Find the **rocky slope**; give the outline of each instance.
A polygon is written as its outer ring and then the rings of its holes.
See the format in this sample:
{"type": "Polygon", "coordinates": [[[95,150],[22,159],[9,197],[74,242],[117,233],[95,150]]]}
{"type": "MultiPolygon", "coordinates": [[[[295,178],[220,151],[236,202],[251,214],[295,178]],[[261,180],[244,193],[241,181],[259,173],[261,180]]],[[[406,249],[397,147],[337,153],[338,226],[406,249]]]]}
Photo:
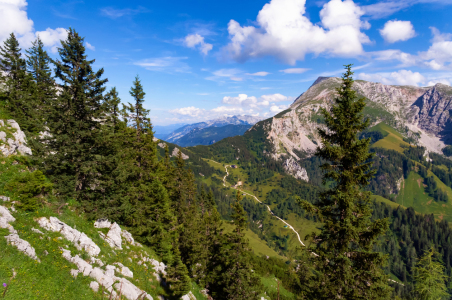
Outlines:
{"type": "MultiPolygon", "coordinates": [[[[407,137],[412,137],[429,151],[440,153],[443,147],[452,142],[451,137],[452,122],[451,118],[452,106],[452,88],[442,84],[438,84],[433,87],[395,86],[357,80],[354,84],[354,88],[359,96],[367,98],[367,106],[364,112],[365,117],[369,117],[373,126],[381,122],[385,122],[407,137]]],[[[273,158],[285,160],[292,156],[297,161],[305,154],[310,155],[321,142],[316,130],[323,125],[320,108],[329,108],[336,95],[335,89],[340,86],[341,79],[320,77],[314,83],[308,90],[297,98],[288,110],[284,111],[270,119],[259,122],[250,130],[256,130],[260,127],[264,129],[267,139],[272,147],[270,154],[273,158]]]]}

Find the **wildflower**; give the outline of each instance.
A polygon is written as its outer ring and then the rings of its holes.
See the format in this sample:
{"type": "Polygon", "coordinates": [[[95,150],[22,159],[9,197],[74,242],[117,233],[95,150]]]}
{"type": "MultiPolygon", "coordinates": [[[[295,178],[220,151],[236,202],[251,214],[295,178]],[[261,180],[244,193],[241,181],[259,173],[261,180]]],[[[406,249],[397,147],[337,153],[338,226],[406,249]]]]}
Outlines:
{"type": "Polygon", "coordinates": [[[7,287],[7,284],[5,283],[2,284],[4,285],[2,286],[7,287]]]}

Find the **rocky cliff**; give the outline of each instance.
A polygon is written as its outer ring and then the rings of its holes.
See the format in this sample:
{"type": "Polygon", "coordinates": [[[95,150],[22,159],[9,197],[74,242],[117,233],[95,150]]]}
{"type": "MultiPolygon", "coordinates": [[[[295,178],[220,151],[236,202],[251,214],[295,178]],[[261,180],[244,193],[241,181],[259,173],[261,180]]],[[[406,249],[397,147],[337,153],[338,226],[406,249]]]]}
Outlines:
{"type": "MultiPolygon", "coordinates": [[[[413,138],[422,146],[426,147],[428,151],[441,153],[441,149],[452,142],[452,88],[446,85],[438,84],[432,87],[399,86],[383,85],[385,84],[356,80],[353,87],[358,96],[366,98],[367,105],[363,115],[370,119],[372,126],[384,121],[405,136],[413,138]]],[[[255,130],[260,126],[264,131],[272,149],[268,153],[275,159],[281,159],[285,168],[290,169],[285,165],[293,165],[292,161],[288,162],[289,157],[293,157],[297,161],[306,155],[310,156],[321,142],[317,132],[318,128],[324,126],[322,117],[319,110],[323,108],[329,108],[337,94],[335,89],[341,86],[341,78],[333,78],[319,77],[310,88],[293,102],[289,109],[280,113],[272,118],[257,123],[251,130],[255,130]]],[[[291,170],[286,172],[293,175],[291,170]]]]}

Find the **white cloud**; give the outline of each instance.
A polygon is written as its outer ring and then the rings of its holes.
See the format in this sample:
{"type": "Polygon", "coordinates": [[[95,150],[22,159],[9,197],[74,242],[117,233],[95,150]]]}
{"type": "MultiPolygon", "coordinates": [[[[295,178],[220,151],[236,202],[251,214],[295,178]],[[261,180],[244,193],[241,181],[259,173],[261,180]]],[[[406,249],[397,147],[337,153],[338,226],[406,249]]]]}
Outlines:
{"type": "Polygon", "coordinates": [[[335,56],[355,56],[363,53],[362,43],[370,43],[369,38],[359,30],[369,28],[369,23],[360,21],[360,17],[365,13],[351,0],[332,0],[325,4],[320,12],[321,26],[312,23],[305,15],[305,0],[271,0],[271,2],[265,5],[257,16],[257,26],[242,26],[234,20],[229,21],[228,30],[230,37],[230,43],[223,50],[228,57],[238,61],[245,61],[251,58],[266,56],[274,56],[287,63],[294,65],[297,60],[302,60],[307,53],[320,54],[327,54],[335,56]]]}
{"type": "Polygon", "coordinates": [[[160,71],[169,72],[190,73],[190,68],[183,60],[187,59],[187,57],[178,57],[166,56],[168,57],[153,58],[147,59],[140,61],[134,63],[134,64],[145,68],[152,71],[160,71]]]}
{"type": "Polygon", "coordinates": [[[198,48],[202,54],[207,55],[210,50],[212,50],[213,46],[214,45],[205,42],[203,37],[201,35],[197,34],[190,34],[185,37],[184,42],[185,46],[189,47],[190,48],[196,48],[198,45],[198,48]]]}
{"type": "Polygon", "coordinates": [[[220,69],[213,72],[212,71],[213,76],[210,76],[204,79],[215,81],[224,81],[225,78],[228,78],[233,81],[241,81],[244,79],[239,75],[243,74],[243,71],[239,69],[232,68],[230,69],[220,69]]]}
{"type": "Polygon", "coordinates": [[[257,116],[261,114],[265,117],[276,113],[288,108],[290,105],[278,105],[277,102],[292,101],[295,99],[281,94],[275,94],[263,95],[259,97],[251,96],[244,94],[240,94],[235,97],[227,96],[222,99],[222,105],[219,106],[212,109],[203,109],[192,106],[170,110],[169,112],[182,118],[190,118],[190,120],[197,121],[217,118],[224,116],[242,115],[244,114],[257,116]]]}
{"type": "Polygon", "coordinates": [[[281,94],[277,93],[276,94],[266,95],[262,95],[260,98],[266,101],[273,102],[277,102],[292,101],[295,99],[292,97],[285,96],[281,94]]]}
{"type": "Polygon", "coordinates": [[[168,111],[171,112],[169,113],[175,114],[192,117],[197,117],[203,115],[205,111],[204,109],[197,108],[193,106],[190,107],[180,108],[168,111]]]}
{"type": "Polygon", "coordinates": [[[289,68],[287,69],[281,70],[279,71],[287,74],[300,74],[305,72],[311,69],[303,68],[289,68]]]}
{"type": "Polygon", "coordinates": [[[435,70],[452,70],[452,34],[442,34],[435,27],[430,27],[433,36],[431,45],[427,51],[422,51],[415,54],[411,54],[403,52],[400,50],[387,50],[374,52],[369,54],[373,59],[385,61],[393,60],[397,60],[401,62],[403,67],[411,66],[415,65],[429,68],[435,70]]]}
{"type": "Polygon", "coordinates": [[[262,71],[260,72],[250,73],[246,73],[246,75],[255,76],[259,76],[263,77],[268,75],[271,73],[262,71]]]}
{"type": "Polygon", "coordinates": [[[288,105],[282,105],[278,106],[276,105],[272,105],[270,108],[270,112],[274,113],[278,113],[288,108],[288,105]]]}
{"type": "Polygon", "coordinates": [[[427,83],[427,86],[433,86],[437,84],[437,83],[446,84],[444,85],[449,85],[449,86],[451,85],[451,81],[443,78],[443,79],[432,80],[427,83]]]}
{"type": "Polygon", "coordinates": [[[223,97],[222,102],[224,104],[239,106],[253,108],[266,107],[270,106],[271,103],[289,101],[293,101],[295,98],[286,96],[278,93],[276,94],[263,95],[258,98],[254,96],[249,96],[245,94],[240,94],[236,97],[232,97],[228,96],[223,97]]]}
{"type": "Polygon", "coordinates": [[[411,22],[409,21],[401,21],[395,20],[386,22],[383,28],[379,30],[380,34],[386,42],[393,43],[400,41],[406,41],[411,38],[415,37],[416,33],[411,22]]]}
{"type": "Polygon", "coordinates": [[[60,28],[54,29],[48,28],[44,31],[35,32],[33,20],[29,19],[26,11],[28,3],[24,0],[0,0],[0,18],[1,22],[0,31],[0,43],[5,41],[13,31],[23,48],[27,48],[31,46],[31,42],[36,39],[37,35],[39,35],[45,46],[50,48],[52,52],[56,52],[57,48],[60,44],[60,39],[64,39],[67,37],[67,33],[66,29],[60,28]]]}
{"type": "Polygon", "coordinates": [[[95,47],[89,43],[87,42],[85,42],[85,44],[86,48],[91,50],[94,51],[95,51],[95,47]]]}
{"type": "Polygon", "coordinates": [[[400,71],[389,73],[375,73],[373,74],[361,73],[357,75],[358,78],[364,80],[369,81],[378,82],[389,85],[412,85],[417,86],[421,85],[425,83],[426,79],[423,75],[418,72],[413,72],[409,70],[398,70],[400,71]]]}

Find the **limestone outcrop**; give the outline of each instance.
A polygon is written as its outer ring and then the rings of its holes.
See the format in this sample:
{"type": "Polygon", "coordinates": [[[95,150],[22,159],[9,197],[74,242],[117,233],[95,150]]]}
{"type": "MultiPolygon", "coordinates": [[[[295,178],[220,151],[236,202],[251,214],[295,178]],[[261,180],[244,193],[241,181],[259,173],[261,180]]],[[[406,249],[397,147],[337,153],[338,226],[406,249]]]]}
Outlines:
{"type": "Polygon", "coordinates": [[[189,156],[183,153],[178,149],[180,148],[175,147],[172,152],[171,157],[176,157],[180,154],[178,153],[181,152],[182,159],[185,160],[189,159],[189,156]]]}
{"type": "Polygon", "coordinates": [[[14,120],[0,120],[0,150],[4,156],[8,156],[18,154],[26,154],[31,155],[32,153],[31,149],[27,146],[25,133],[21,130],[19,124],[14,120]]]}
{"type": "Polygon", "coordinates": [[[284,161],[283,166],[285,171],[289,174],[298,179],[303,180],[307,182],[309,182],[309,178],[306,169],[302,168],[293,157],[290,157],[284,161]]]}
{"type": "Polygon", "coordinates": [[[38,224],[43,228],[50,231],[57,232],[61,233],[65,238],[73,243],[78,250],[85,250],[88,254],[92,256],[96,256],[100,253],[100,249],[86,234],[79,231],[73,228],[62,222],[55,217],[50,217],[48,220],[46,217],[42,217],[37,220],[38,224]]]}

